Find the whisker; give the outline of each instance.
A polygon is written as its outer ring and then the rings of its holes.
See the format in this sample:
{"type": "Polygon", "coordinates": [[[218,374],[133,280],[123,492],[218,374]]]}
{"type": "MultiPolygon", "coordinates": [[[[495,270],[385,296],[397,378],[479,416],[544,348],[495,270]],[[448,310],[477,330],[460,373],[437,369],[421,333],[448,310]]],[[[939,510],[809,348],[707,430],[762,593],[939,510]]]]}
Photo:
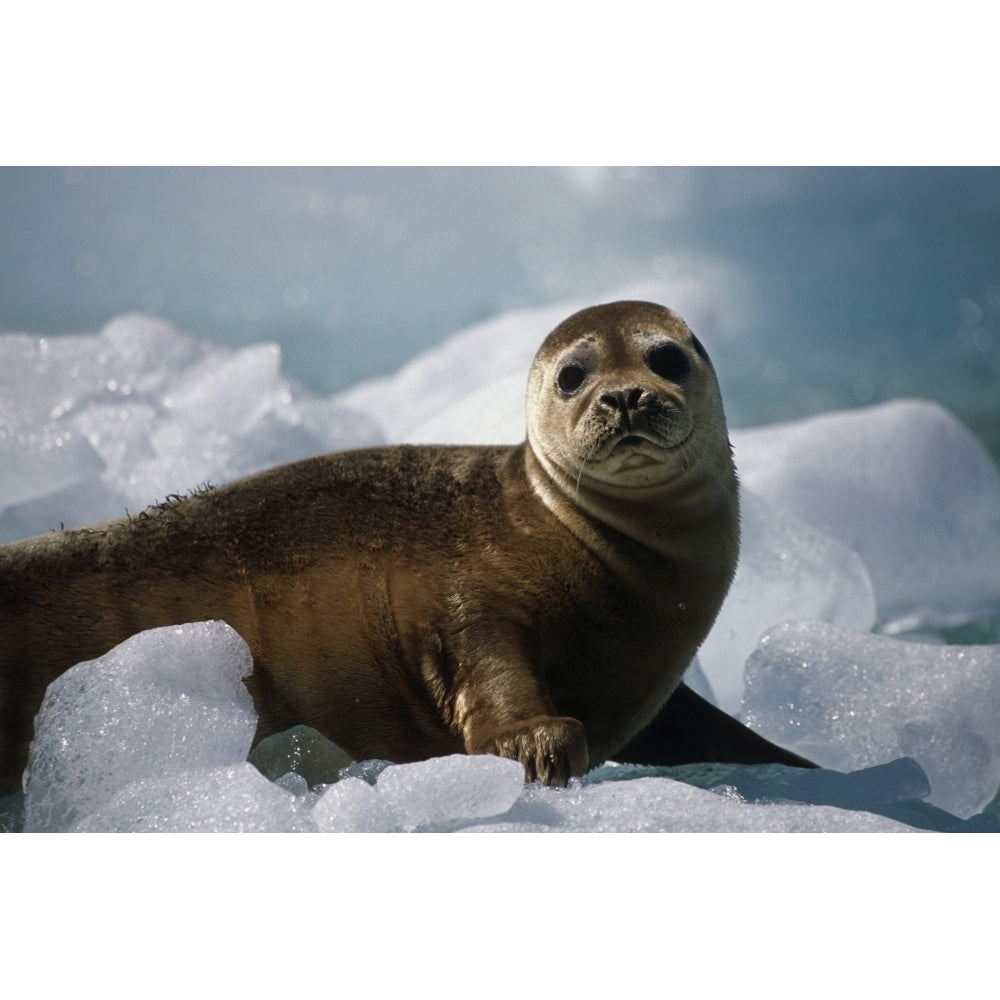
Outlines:
{"type": "Polygon", "coordinates": [[[574,495],[574,505],[578,502],[582,473],[586,464],[588,463],[597,447],[597,442],[594,442],[591,446],[586,456],[580,464],[574,495]]]}

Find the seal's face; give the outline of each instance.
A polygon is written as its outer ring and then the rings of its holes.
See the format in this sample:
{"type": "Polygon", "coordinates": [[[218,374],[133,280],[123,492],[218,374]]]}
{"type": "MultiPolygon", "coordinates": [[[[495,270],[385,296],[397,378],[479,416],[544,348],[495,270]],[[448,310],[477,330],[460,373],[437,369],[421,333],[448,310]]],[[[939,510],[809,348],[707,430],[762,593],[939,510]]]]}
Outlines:
{"type": "Polygon", "coordinates": [[[536,356],[528,382],[528,437],[533,450],[558,478],[600,489],[627,490],[656,488],[676,481],[684,472],[729,449],[719,389],[712,365],[702,345],[678,316],[666,308],[649,303],[621,302],[587,309],[570,317],[550,334],[536,356]]]}

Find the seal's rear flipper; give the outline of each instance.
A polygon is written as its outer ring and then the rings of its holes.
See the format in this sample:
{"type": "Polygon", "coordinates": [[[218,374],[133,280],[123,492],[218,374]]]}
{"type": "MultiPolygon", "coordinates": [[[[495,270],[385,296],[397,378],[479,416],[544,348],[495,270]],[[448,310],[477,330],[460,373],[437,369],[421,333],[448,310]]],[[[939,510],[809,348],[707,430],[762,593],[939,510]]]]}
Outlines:
{"type": "Polygon", "coordinates": [[[749,764],[778,763],[796,767],[815,768],[816,764],[768,741],[697,694],[682,683],[647,728],[636,736],[613,757],[617,762],[666,766],[691,763],[714,762],[749,764]]]}

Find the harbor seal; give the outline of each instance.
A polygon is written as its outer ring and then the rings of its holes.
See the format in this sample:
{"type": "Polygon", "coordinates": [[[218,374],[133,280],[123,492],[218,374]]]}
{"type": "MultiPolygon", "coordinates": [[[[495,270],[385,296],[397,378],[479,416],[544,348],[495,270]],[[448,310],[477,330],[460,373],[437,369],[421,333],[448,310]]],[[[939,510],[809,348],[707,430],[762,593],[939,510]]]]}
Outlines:
{"type": "Polygon", "coordinates": [[[737,482],[717,378],[704,348],[678,315],[650,302],[618,302],[582,310],[561,323],[541,345],[528,376],[526,442],[513,447],[393,446],[322,455],[279,467],[105,524],[44,535],[0,547],[0,792],[15,789],[25,765],[34,717],[48,683],[78,661],[95,658],[142,629],[210,619],[226,620],[249,644],[255,668],[247,680],[259,717],[257,740],[301,723],[317,729],[356,758],[408,762],[451,753],[493,753],[522,762],[526,778],[559,785],[620,752],[658,715],[715,618],[734,574],[740,538],[737,482]]]}

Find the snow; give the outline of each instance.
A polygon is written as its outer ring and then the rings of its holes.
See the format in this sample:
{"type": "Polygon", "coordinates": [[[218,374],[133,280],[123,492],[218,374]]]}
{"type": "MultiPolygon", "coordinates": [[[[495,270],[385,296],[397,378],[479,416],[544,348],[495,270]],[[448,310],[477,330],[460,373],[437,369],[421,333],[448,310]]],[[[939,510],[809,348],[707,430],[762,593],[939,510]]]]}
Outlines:
{"type": "MultiPolygon", "coordinates": [[[[247,759],[256,719],[241,680],[251,668],[246,647],[225,623],[204,623],[140,634],[96,661],[77,665],[52,685],[37,724],[23,805],[26,830],[537,831],[869,831],[995,829],[1000,760],[998,740],[1000,645],[944,645],[947,629],[984,622],[1000,610],[1000,476],[980,443],[938,403],[904,400],[732,433],[743,486],[743,551],[734,587],[690,675],[694,687],[774,740],[817,759],[825,769],[807,773],[775,766],[654,769],[607,765],[561,789],[523,785],[517,766],[498,759],[457,757],[406,765],[346,762],[319,734],[296,731],[247,759]]],[[[95,334],[45,339],[22,334],[0,336],[0,541],[121,515],[164,497],[307,454],[386,441],[510,442],[522,438],[526,366],[545,332],[581,303],[509,312],[459,333],[391,375],[327,398],[311,393],[282,372],[281,349],[270,342],[225,349],[179,331],[164,320],[137,314],[119,316],[95,334]]],[[[697,311],[704,289],[662,282],[608,292],[595,300],[640,294],[697,311]]],[[[17,827],[20,801],[4,801],[0,827],[17,827]]]]}

